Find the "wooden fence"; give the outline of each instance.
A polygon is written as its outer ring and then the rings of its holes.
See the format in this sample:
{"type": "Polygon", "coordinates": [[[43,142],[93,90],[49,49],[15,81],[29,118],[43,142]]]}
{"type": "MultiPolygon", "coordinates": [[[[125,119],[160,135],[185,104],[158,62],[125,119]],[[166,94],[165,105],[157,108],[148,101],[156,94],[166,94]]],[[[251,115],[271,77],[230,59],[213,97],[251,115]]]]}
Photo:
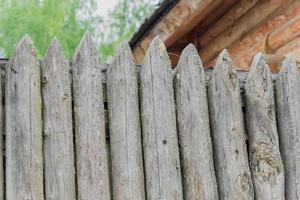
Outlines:
{"type": "Polygon", "coordinates": [[[283,62],[281,72],[274,78],[265,62],[262,54],[258,54],[254,59],[249,73],[237,73],[226,49],[220,54],[214,70],[204,70],[194,45],[187,46],[181,56],[178,66],[172,70],[164,44],[158,37],[153,40],[147,52],[141,67],[135,66],[128,42],[122,43],[111,65],[106,69],[105,65],[101,64],[91,36],[87,33],[83,38],[70,65],[64,57],[58,41],[54,39],[42,61],[37,60],[33,44],[29,36],[25,36],[17,46],[14,54],[6,66],[2,77],[0,105],[0,129],[4,136],[0,141],[0,175],[0,200],[127,200],[218,200],[280,200],[284,199],[293,200],[300,199],[300,78],[294,59],[289,57],[283,62]]]}

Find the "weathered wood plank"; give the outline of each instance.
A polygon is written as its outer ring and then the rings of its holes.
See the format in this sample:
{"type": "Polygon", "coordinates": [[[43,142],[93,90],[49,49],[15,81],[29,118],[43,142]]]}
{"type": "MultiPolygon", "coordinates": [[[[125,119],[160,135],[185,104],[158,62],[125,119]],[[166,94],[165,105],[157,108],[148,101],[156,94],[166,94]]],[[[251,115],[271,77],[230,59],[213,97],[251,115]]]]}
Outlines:
{"type": "Polygon", "coordinates": [[[189,200],[201,200],[203,199],[218,200],[218,193],[214,167],[212,145],[210,133],[208,107],[206,89],[206,81],[203,67],[195,46],[190,44],[183,51],[178,64],[175,82],[176,103],[177,107],[180,148],[181,155],[184,199],[189,200]]]}
{"type": "Polygon", "coordinates": [[[73,68],[73,87],[74,109],[75,131],[76,159],[78,190],[78,200],[103,199],[107,200],[110,199],[109,179],[108,168],[107,151],[105,141],[105,128],[104,119],[103,96],[101,81],[101,72],[99,58],[90,33],[86,33],[83,38],[74,56],[72,70],[73,68]]]}
{"type": "Polygon", "coordinates": [[[42,74],[42,86],[43,108],[43,120],[44,144],[45,192],[45,199],[50,200],[72,200],[76,199],[75,192],[75,177],[73,139],[72,116],[71,82],[69,72],[70,71],[68,63],[65,59],[63,52],[57,39],[54,39],[48,50],[44,59],[41,64],[42,74]]]}
{"type": "MultiPolygon", "coordinates": [[[[236,71],[236,72],[238,80],[239,78],[240,88],[242,89],[244,88],[244,84],[246,80],[248,73],[248,71],[246,70],[240,70],[236,71]]],[[[104,88],[106,84],[107,80],[106,74],[107,68],[108,67],[104,66],[109,64],[104,64],[102,71],[102,80],[104,93],[103,94],[104,98],[104,102],[106,101],[106,97],[105,88],[104,88]]],[[[205,77],[206,76],[208,80],[209,79],[212,73],[213,69],[214,68],[207,68],[209,69],[204,69],[205,73],[205,77]]],[[[5,66],[7,62],[5,61],[3,61],[3,65],[0,61],[0,67],[3,71],[5,66]]],[[[276,73],[272,73],[272,78],[274,82],[278,74],[276,73]]],[[[136,66],[138,70],[138,75],[140,71],[140,65],[136,65],[136,66]]],[[[270,62],[272,62],[271,60],[270,58],[270,62]]],[[[266,58],[267,60],[269,59],[267,58],[266,58]]],[[[275,62],[277,62],[276,60],[275,62]]]]}
{"type": "Polygon", "coordinates": [[[141,74],[141,102],[143,137],[143,143],[145,170],[147,198],[149,200],[163,200],[167,199],[178,200],[183,198],[182,193],[180,163],[178,147],[178,142],[176,126],[176,118],[174,100],[174,93],[172,80],[174,75],[171,68],[166,49],[162,41],[157,36],[152,42],[147,52],[142,65],[141,74]]]}
{"type": "Polygon", "coordinates": [[[246,140],[243,120],[243,116],[241,108],[241,100],[239,82],[231,60],[226,50],[223,50],[219,56],[210,81],[208,90],[209,94],[209,100],[210,116],[213,139],[213,145],[218,186],[219,193],[219,197],[221,200],[244,199],[254,199],[254,192],[250,172],[245,141],[246,140]]]}
{"type": "Polygon", "coordinates": [[[268,66],[265,62],[262,54],[260,53],[254,57],[247,80],[245,84],[245,95],[247,124],[247,128],[249,137],[249,151],[250,165],[255,193],[255,199],[260,200],[275,200],[284,199],[284,173],[283,166],[280,154],[278,136],[276,124],[275,105],[274,99],[273,84],[270,70],[268,66]]]}
{"type": "Polygon", "coordinates": [[[278,122],[280,144],[285,171],[285,195],[286,199],[291,200],[296,200],[300,199],[300,131],[300,79],[299,72],[296,65],[295,60],[291,57],[287,57],[284,61],[282,65],[280,73],[276,81],[275,91],[276,91],[277,114],[278,122]]]}
{"type": "MultiPolygon", "coordinates": [[[[3,91],[4,87],[3,80],[4,79],[1,67],[0,68],[0,200],[4,200],[4,194],[5,190],[4,177],[5,177],[4,170],[4,160],[3,162],[4,154],[4,150],[3,152],[4,146],[4,142],[3,138],[5,130],[4,129],[4,114],[3,97],[4,93],[3,91]]],[[[0,62],[1,64],[1,60],[0,62]]]]}
{"type": "Polygon", "coordinates": [[[137,69],[133,62],[132,52],[128,43],[124,41],[121,45],[111,65],[107,71],[107,96],[108,100],[109,122],[110,143],[111,149],[112,170],[113,200],[141,200],[145,199],[145,193],[142,151],[142,145],[139,108],[137,74],[137,69]]]}
{"type": "Polygon", "coordinates": [[[39,64],[36,58],[36,52],[30,38],[27,34],[22,39],[17,46],[14,54],[6,68],[5,105],[6,123],[5,121],[6,133],[6,200],[26,199],[31,200],[43,200],[43,172],[42,137],[42,121],[40,77],[40,71],[39,64]]]}

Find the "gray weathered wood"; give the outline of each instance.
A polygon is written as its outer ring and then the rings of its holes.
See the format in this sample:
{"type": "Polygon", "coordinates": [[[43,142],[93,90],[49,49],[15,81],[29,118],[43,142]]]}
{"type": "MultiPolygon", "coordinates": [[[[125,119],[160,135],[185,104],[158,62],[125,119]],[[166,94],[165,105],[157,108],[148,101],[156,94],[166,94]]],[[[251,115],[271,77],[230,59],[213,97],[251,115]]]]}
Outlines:
{"type": "Polygon", "coordinates": [[[84,200],[99,199],[110,200],[109,179],[108,168],[107,151],[105,141],[105,131],[104,116],[103,97],[101,79],[101,72],[99,58],[90,33],[86,33],[83,38],[74,56],[72,70],[73,68],[73,88],[75,129],[76,151],[77,183],[78,181],[78,200],[84,200]]]}
{"type": "Polygon", "coordinates": [[[128,43],[124,41],[121,45],[112,63],[107,72],[107,91],[109,118],[109,127],[111,152],[112,168],[113,200],[141,200],[145,199],[143,167],[142,148],[139,108],[137,76],[137,69],[133,62],[132,52],[128,43]]]}
{"type": "Polygon", "coordinates": [[[184,199],[189,200],[201,200],[203,199],[218,200],[218,193],[214,167],[212,146],[209,123],[209,119],[205,77],[203,66],[197,52],[195,46],[190,44],[183,51],[177,66],[177,72],[175,82],[176,103],[177,107],[180,148],[182,163],[182,170],[184,199]]]}
{"type": "MultiPolygon", "coordinates": [[[[237,74],[237,78],[239,79],[240,87],[242,89],[244,88],[244,84],[246,80],[248,72],[249,71],[243,70],[239,70],[235,73],[237,74]]],[[[102,75],[102,79],[103,83],[106,83],[106,74],[107,66],[109,66],[109,64],[103,64],[102,75]]],[[[212,74],[213,68],[208,68],[204,70],[207,78],[210,78],[211,74],[212,74]]],[[[3,70],[4,70],[4,66],[5,66],[7,62],[6,59],[1,60],[1,57],[0,59],[0,69],[3,70]]],[[[276,73],[272,73],[272,78],[274,82],[277,77],[279,75],[276,73]]],[[[140,65],[136,65],[137,69],[138,67],[138,73],[140,69],[140,65]]],[[[106,99],[105,96],[105,92],[104,95],[104,100],[106,99]]]]}
{"type": "Polygon", "coordinates": [[[270,70],[264,60],[263,55],[259,52],[254,58],[245,86],[245,94],[247,125],[249,140],[249,156],[255,194],[255,199],[260,200],[275,200],[284,199],[284,175],[283,166],[280,154],[278,136],[276,124],[275,105],[274,99],[273,84],[270,70]]]}
{"type": "Polygon", "coordinates": [[[246,147],[245,140],[246,139],[243,121],[243,116],[241,108],[241,100],[239,82],[231,60],[227,51],[223,50],[219,56],[210,81],[208,90],[209,94],[209,100],[210,116],[213,140],[213,145],[217,178],[219,194],[219,198],[222,200],[245,199],[254,199],[254,192],[250,172],[246,147]]]}
{"type": "Polygon", "coordinates": [[[178,142],[176,126],[176,120],[174,100],[174,93],[172,80],[174,75],[172,71],[169,59],[163,42],[157,37],[153,39],[153,40],[147,52],[142,65],[141,74],[141,105],[142,115],[143,141],[144,158],[145,168],[146,182],[147,200],[167,200],[165,199],[179,200],[183,198],[182,191],[181,178],[180,163],[178,147],[178,142]]]}
{"type": "Polygon", "coordinates": [[[300,79],[299,72],[296,65],[295,60],[290,56],[283,61],[280,73],[276,81],[275,91],[276,91],[277,114],[278,122],[280,144],[285,171],[285,195],[286,199],[291,200],[296,200],[300,199],[300,122],[300,79]]]}
{"type": "Polygon", "coordinates": [[[6,128],[6,200],[43,200],[43,168],[42,145],[42,114],[41,110],[42,106],[41,98],[40,77],[40,71],[39,64],[36,58],[36,52],[29,36],[25,35],[17,46],[14,54],[6,67],[5,106],[6,120],[5,124],[6,128]]]}
{"type": "Polygon", "coordinates": [[[44,59],[41,64],[42,74],[42,86],[43,108],[44,153],[45,194],[45,199],[50,200],[72,200],[76,199],[75,192],[75,177],[73,140],[72,113],[71,84],[69,73],[70,69],[68,63],[64,57],[63,52],[57,39],[54,39],[48,50],[44,59]]]}
{"type": "Polygon", "coordinates": [[[2,71],[0,68],[0,200],[4,200],[4,192],[5,188],[4,181],[5,174],[4,173],[4,164],[3,160],[4,154],[3,148],[4,150],[4,143],[3,139],[4,131],[4,114],[3,97],[4,94],[3,89],[4,89],[3,79],[4,79],[1,72],[2,71]]]}

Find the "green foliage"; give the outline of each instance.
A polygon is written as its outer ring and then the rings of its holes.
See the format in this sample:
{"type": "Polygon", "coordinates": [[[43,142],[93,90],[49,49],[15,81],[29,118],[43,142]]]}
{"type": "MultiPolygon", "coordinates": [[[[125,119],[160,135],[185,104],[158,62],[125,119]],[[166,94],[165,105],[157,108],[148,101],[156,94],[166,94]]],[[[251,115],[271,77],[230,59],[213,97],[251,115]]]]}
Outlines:
{"type": "Polygon", "coordinates": [[[9,57],[13,52],[15,46],[24,34],[28,33],[32,38],[38,50],[38,55],[41,59],[51,41],[55,36],[59,39],[67,57],[71,58],[85,31],[89,30],[94,36],[97,43],[100,43],[100,49],[102,60],[106,60],[112,57],[120,41],[131,39],[130,38],[144,18],[152,12],[154,7],[153,1],[137,0],[120,0],[117,6],[110,12],[108,17],[104,21],[97,13],[97,0],[0,0],[0,57],[9,57]]]}
{"type": "Polygon", "coordinates": [[[101,55],[104,60],[108,60],[112,58],[117,47],[122,41],[130,39],[137,30],[139,26],[147,16],[149,16],[153,11],[155,7],[155,1],[151,0],[120,0],[118,4],[109,14],[108,19],[104,25],[104,29],[100,35],[100,49],[101,55]],[[104,30],[109,30],[107,32],[104,30]]]}
{"type": "MultiPolygon", "coordinates": [[[[0,0],[0,47],[2,49],[4,56],[11,56],[12,53],[16,44],[24,34],[28,33],[32,38],[38,50],[39,50],[38,55],[42,57],[52,39],[56,36],[58,37],[65,51],[66,56],[70,57],[85,31],[90,28],[92,23],[97,23],[98,19],[92,18],[88,20],[78,20],[79,9],[83,3],[88,4],[94,3],[93,0],[86,1],[76,0],[4,0],[0,0]]],[[[83,14],[87,13],[83,10],[83,14]]]]}

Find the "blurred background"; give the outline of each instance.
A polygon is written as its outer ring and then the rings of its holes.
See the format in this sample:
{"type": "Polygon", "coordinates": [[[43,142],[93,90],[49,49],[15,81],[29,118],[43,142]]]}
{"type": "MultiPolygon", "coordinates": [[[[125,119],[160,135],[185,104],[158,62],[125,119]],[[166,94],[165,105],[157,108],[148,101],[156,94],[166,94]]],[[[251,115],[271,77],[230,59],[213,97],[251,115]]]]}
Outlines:
{"type": "Polygon", "coordinates": [[[13,52],[16,44],[24,34],[28,33],[33,40],[38,51],[38,57],[41,58],[47,49],[52,39],[56,36],[61,43],[67,58],[71,58],[83,35],[87,30],[91,32],[98,47],[102,61],[109,62],[121,41],[130,39],[137,30],[146,17],[148,17],[155,9],[158,6],[159,0],[0,0],[0,58],[9,58],[13,52]]]}

